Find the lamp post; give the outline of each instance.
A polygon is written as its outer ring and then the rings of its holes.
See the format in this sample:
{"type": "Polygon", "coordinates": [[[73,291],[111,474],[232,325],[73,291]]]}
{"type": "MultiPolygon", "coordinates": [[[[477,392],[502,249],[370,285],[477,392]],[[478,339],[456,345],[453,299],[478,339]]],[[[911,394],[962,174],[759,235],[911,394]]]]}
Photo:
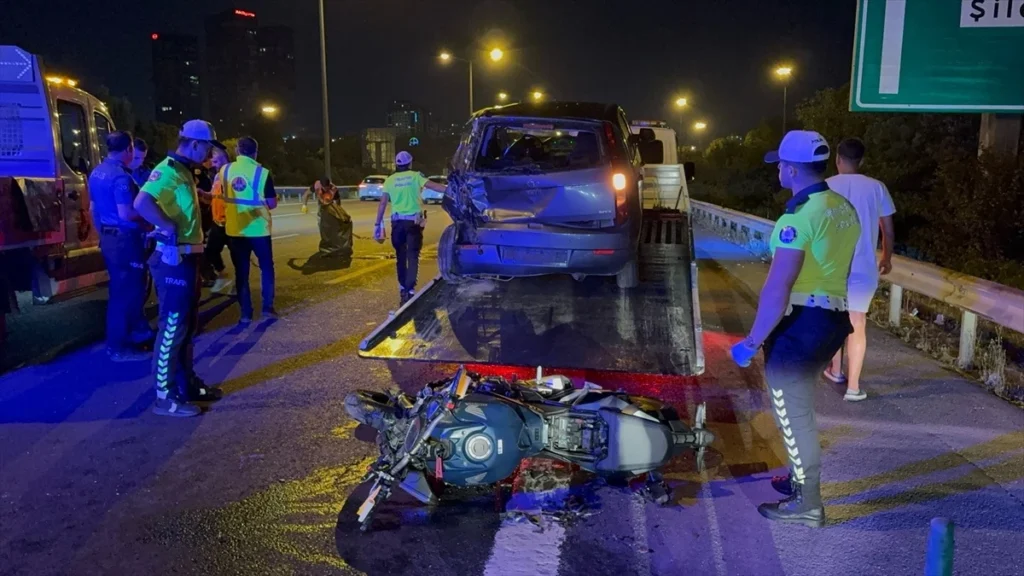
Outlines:
{"type": "Polygon", "coordinates": [[[497,96],[498,101],[503,103],[507,101],[508,99],[508,94],[505,92],[499,92],[497,96]]]}
{"type": "Polygon", "coordinates": [[[684,126],[683,121],[683,110],[687,107],[688,103],[687,98],[683,97],[678,97],[674,103],[676,107],[677,113],[677,119],[679,128],[681,133],[684,126]]]}
{"type": "Polygon", "coordinates": [[[544,94],[541,90],[536,90],[531,93],[531,97],[535,102],[539,102],[544,98],[544,94]]]}
{"type": "Polygon", "coordinates": [[[319,8],[319,22],[320,44],[321,68],[322,100],[322,115],[324,147],[324,176],[329,179],[331,178],[331,171],[330,148],[331,142],[329,124],[328,88],[327,79],[326,50],[324,8],[324,0],[318,0],[319,8]]]}
{"type": "MultiPolygon", "coordinates": [[[[474,63],[472,59],[465,59],[459,58],[447,51],[442,51],[439,55],[440,61],[446,64],[454,60],[464,62],[468,65],[469,81],[469,111],[471,117],[475,110],[474,103],[473,68],[474,63]]],[[[497,62],[503,59],[505,53],[502,49],[495,47],[488,52],[489,57],[493,62],[497,62]]]]}
{"type": "Polygon", "coordinates": [[[792,75],[793,69],[791,66],[780,66],[775,69],[775,75],[779,78],[783,85],[783,105],[782,128],[783,135],[786,131],[787,115],[788,82],[792,75]]]}
{"type": "Polygon", "coordinates": [[[701,136],[706,129],[708,125],[705,121],[697,121],[693,126],[694,131],[698,134],[697,138],[698,142],[702,147],[703,143],[701,136]]]}

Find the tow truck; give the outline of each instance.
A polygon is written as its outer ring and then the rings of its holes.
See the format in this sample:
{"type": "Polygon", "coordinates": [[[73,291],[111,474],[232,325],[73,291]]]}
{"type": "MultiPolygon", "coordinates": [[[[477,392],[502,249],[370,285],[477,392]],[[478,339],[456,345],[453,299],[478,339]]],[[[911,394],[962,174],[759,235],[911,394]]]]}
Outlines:
{"type": "MultiPolygon", "coordinates": [[[[676,166],[674,132],[669,142],[659,141],[652,125],[630,126],[621,110],[615,131],[633,133],[627,137],[631,148],[642,159],[644,208],[639,246],[640,285],[625,291],[609,278],[589,277],[579,280],[564,275],[452,282],[439,275],[378,326],[358,346],[362,358],[515,367],[546,366],[559,369],[684,376],[703,374],[704,362],[696,264],[686,181],[693,178],[693,165],[676,166]],[[669,146],[671,164],[663,164],[669,146]]],[[[475,144],[468,138],[463,138],[463,146],[475,144]]],[[[459,193],[450,185],[446,195],[459,193]]]]}
{"type": "Polygon", "coordinates": [[[46,74],[44,65],[37,56],[17,46],[0,45],[0,270],[20,292],[31,286],[36,303],[46,303],[55,296],[97,284],[108,280],[98,246],[99,239],[93,224],[86,174],[105,157],[105,136],[115,129],[110,113],[103,102],[78,87],[74,79],[46,74]]]}

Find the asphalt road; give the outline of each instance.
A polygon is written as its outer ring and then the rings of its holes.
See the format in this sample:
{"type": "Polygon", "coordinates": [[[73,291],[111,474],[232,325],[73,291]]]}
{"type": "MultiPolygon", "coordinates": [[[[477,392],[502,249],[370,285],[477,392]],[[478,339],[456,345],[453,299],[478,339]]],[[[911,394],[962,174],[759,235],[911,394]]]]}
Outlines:
{"type": "MultiPolygon", "coordinates": [[[[666,472],[675,489],[671,507],[656,507],[622,490],[579,479],[589,515],[570,525],[502,522],[488,493],[449,492],[439,508],[428,511],[399,497],[382,508],[377,529],[365,535],[355,529],[354,512],[367,488],[357,483],[376,451],[371,438],[344,415],[343,398],[353,388],[417,387],[452,367],[358,359],[357,343],[397,305],[397,288],[386,246],[357,240],[358,259],[346,270],[313,270],[306,260],[316,249],[315,216],[287,215],[296,209],[285,206],[275,224],[280,321],[234,332],[237,307],[216,297],[205,304],[207,326],[197,341],[198,370],[210,382],[221,383],[228,395],[200,418],[176,421],[151,415],[152,385],[145,367],[107,365],[100,344],[91,344],[0,376],[0,574],[139,574],[604,575],[882,575],[922,573],[929,519],[945,515],[956,522],[956,574],[1017,575],[1024,569],[1024,414],[884,333],[873,329],[865,385],[873,399],[859,404],[843,403],[840,390],[822,383],[818,408],[825,454],[824,487],[830,524],[819,530],[772,525],[757,514],[755,505],[774,497],[766,479],[783,468],[784,454],[772,421],[758,365],[742,372],[728,361],[727,348],[749,327],[765,267],[726,243],[698,230],[701,306],[708,368],[703,377],[688,379],[656,378],[625,382],[607,376],[599,382],[666,399],[688,415],[701,400],[709,405],[709,426],[718,436],[707,472],[698,473],[688,457],[670,463],[666,472]]],[[[63,303],[63,315],[82,315],[74,324],[51,317],[48,350],[69,339],[73,326],[85,326],[98,336],[102,293],[63,303]]],[[[352,203],[357,235],[369,236],[373,205],[352,203]]],[[[428,242],[438,236],[444,216],[438,213],[428,228],[428,242]]],[[[437,271],[426,257],[420,283],[437,271]]]]}

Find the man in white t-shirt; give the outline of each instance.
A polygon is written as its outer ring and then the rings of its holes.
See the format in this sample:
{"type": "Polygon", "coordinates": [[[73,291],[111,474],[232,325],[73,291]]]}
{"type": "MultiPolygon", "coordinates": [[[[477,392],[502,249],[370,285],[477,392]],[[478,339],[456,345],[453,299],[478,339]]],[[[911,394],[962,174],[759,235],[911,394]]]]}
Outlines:
{"type": "Polygon", "coordinates": [[[845,348],[848,356],[847,377],[842,374],[842,349],[838,352],[823,375],[835,383],[847,383],[846,401],[862,401],[868,396],[860,387],[860,378],[866,353],[866,315],[879,282],[879,276],[890,273],[894,241],[893,216],[895,209],[890,193],[882,182],[858,173],[865,154],[865,147],[861,139],[851,138],[842,141],[838,147],[836,161],[839,174],[827,179],[829,188],[849,200],[857,211],[861,225],[861,235],[855,250],[849,277],[848,300],[850,319],[855,331],[848,337],[845,348]],[[876,259],[880,228],[883,236],[881,261],[876,259]]]}

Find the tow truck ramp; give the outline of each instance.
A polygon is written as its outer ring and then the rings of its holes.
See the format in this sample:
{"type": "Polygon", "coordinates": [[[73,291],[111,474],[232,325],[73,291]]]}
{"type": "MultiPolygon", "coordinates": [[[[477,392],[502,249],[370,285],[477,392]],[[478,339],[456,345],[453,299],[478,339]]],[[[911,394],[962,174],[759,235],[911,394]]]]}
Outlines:
{"type": "Polygon", "coordinates": [[[546,366],[554,368],[688,376],[702,374],[704,366],[697,286],[697,270],[688,213],[671,211],[645,211],[640,244],[640,286],[622,291],[611,277],[591,277],[578,281],[569,276],[547,276],[498,281],[468,281],[454,285],[437,277],[364,339],[358,352],[362,358],[514,366],[546,366]]]}

